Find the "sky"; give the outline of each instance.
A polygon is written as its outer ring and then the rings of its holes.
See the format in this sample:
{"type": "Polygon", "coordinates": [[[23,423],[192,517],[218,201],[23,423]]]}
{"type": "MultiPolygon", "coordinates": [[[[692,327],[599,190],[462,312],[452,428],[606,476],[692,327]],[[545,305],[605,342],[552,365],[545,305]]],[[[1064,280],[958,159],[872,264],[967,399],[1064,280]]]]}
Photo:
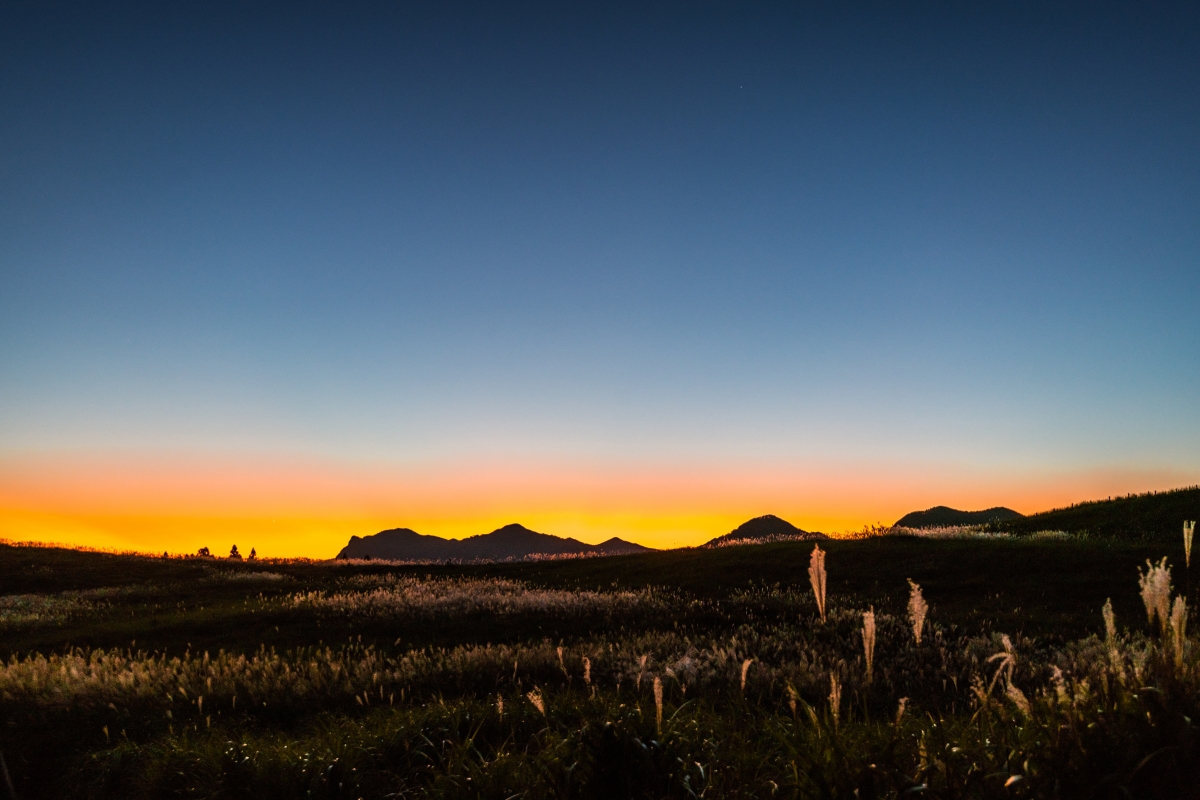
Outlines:
{"type": "Polygon", "coordinates": [[[658,547],[698,544],[757,514],[775,513],[808,530],[849,531],[937,504],[973,509],[1005,505],[1027,513],[1089,499],[1200,483],[1200,9],[1194,4],[900,3],[12,3],[0,13],[0,538],[144,551],[255,548],[263,555],[330,557],[353,535],[402,526],[445,537],[483,533],[509,521],[595,543],[614,535],[658,547]]]}

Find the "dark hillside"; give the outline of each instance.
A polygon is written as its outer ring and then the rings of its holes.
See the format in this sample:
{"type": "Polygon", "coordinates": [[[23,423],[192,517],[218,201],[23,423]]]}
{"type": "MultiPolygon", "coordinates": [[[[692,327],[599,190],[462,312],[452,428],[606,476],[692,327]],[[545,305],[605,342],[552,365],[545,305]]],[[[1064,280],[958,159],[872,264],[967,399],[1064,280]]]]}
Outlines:
{"type": "Polygon", "coordinates": [[[1095,536],[1151,541],[1167,541],[1182,540],[1182,521],[1200,519],[1200,487],[1196,486],[1163,492],[1156,492],[1082,503],[992,525],[995,531],[1022,534],[1046,530],[1058,530],[1070,533],[1086,533],[1095,536]]]}
{"type": "Polygon", "coordinates": [[[1005,507],[996,507],[980,511],[962,511],[944,506],[937,506],[926,510],[909,513],[895,523],[895,527],[920,528],[981,525],[1018,519],[1022,517],[1020,513],[1005,507]]]}

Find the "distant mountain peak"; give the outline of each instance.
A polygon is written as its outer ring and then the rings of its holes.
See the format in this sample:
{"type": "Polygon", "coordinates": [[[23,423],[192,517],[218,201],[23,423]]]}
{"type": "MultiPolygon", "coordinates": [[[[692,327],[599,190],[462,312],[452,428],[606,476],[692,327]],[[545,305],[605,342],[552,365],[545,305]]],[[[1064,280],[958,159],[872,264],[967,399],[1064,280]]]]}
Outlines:
{"type": "Polygon", "coordinates": [[[336,558],[368,558],[403,561],[456,562],[518,560],[537,556],[614,555],[648,552],[652,549],[614,537],[598,545],[589,545],[572,538],[565,538],[534,531],[518,523],[510,523],[490,532],[458,540],[420,534],[407,528],[396,528],[363,537],[353,536],[336,558]]]}
{"type": "Polygon", "coordinates": [[[1004,522],[1024,517],[1020,513],[1005,507],[995,507],[979,511],[963,511],[940,505],[928,509],[907,514],[895,523],[894,527],[919,528],[985,525],[994,522],[1004,522]]]}
{"type": "Polygon", "coordinates": [[[824,539],[829,538],[823,533],[805,531],[774,515],[768,514],[749,520],[728,533],[710,540],[702,547],[721,547],[736,543],[747,543],[789,540],[824,539]]]}

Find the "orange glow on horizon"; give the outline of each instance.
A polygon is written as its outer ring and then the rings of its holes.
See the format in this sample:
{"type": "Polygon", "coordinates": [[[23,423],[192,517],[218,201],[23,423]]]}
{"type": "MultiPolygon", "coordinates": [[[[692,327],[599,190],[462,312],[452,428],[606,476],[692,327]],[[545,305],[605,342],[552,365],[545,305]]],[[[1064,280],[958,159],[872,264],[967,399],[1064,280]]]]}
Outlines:
{"type": "Polygon", "coordinates": [[[391,527],[409,527],[421,533],[457,538],[483,533],[514,521],[538,531],[594,543],[616,536],[657,548],[698,545],[752,517],[773,512],[801,528],[835,533],[894,521],[907,512],[941,504],[975,510],[1004,504],[1024,513],[1115,495],[1195,484],[1197,476],[1165,471],[1098,470],[1035,474],[910,464],[737,464],[714,466],[624,464],[388,465],[293,459],[76,455],[0,458],[0,538],[147,552],[188,553],[204,545],[223,555],[234,542],[244,554],[253,546],[263,556],[332,558],[352,535],[366,535],[391,527]]]}

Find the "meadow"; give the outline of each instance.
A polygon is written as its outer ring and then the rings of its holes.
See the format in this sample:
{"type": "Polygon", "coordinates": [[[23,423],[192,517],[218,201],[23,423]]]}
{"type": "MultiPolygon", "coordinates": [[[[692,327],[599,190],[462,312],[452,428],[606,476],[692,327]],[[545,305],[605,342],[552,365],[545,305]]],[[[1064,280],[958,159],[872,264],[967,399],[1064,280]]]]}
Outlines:
{"type": "Polygon", "coordinates": [[[163,559],[0,545],[0,748],[15,797],[540,798],[1200,797],[1200,641],[1187,635],[1184,543],[1061,537],[932,538],[885,536],[852,541],[796,542],[576,560],[468,566],[401,566],[371,562],[300,562],[163,559]]]}

